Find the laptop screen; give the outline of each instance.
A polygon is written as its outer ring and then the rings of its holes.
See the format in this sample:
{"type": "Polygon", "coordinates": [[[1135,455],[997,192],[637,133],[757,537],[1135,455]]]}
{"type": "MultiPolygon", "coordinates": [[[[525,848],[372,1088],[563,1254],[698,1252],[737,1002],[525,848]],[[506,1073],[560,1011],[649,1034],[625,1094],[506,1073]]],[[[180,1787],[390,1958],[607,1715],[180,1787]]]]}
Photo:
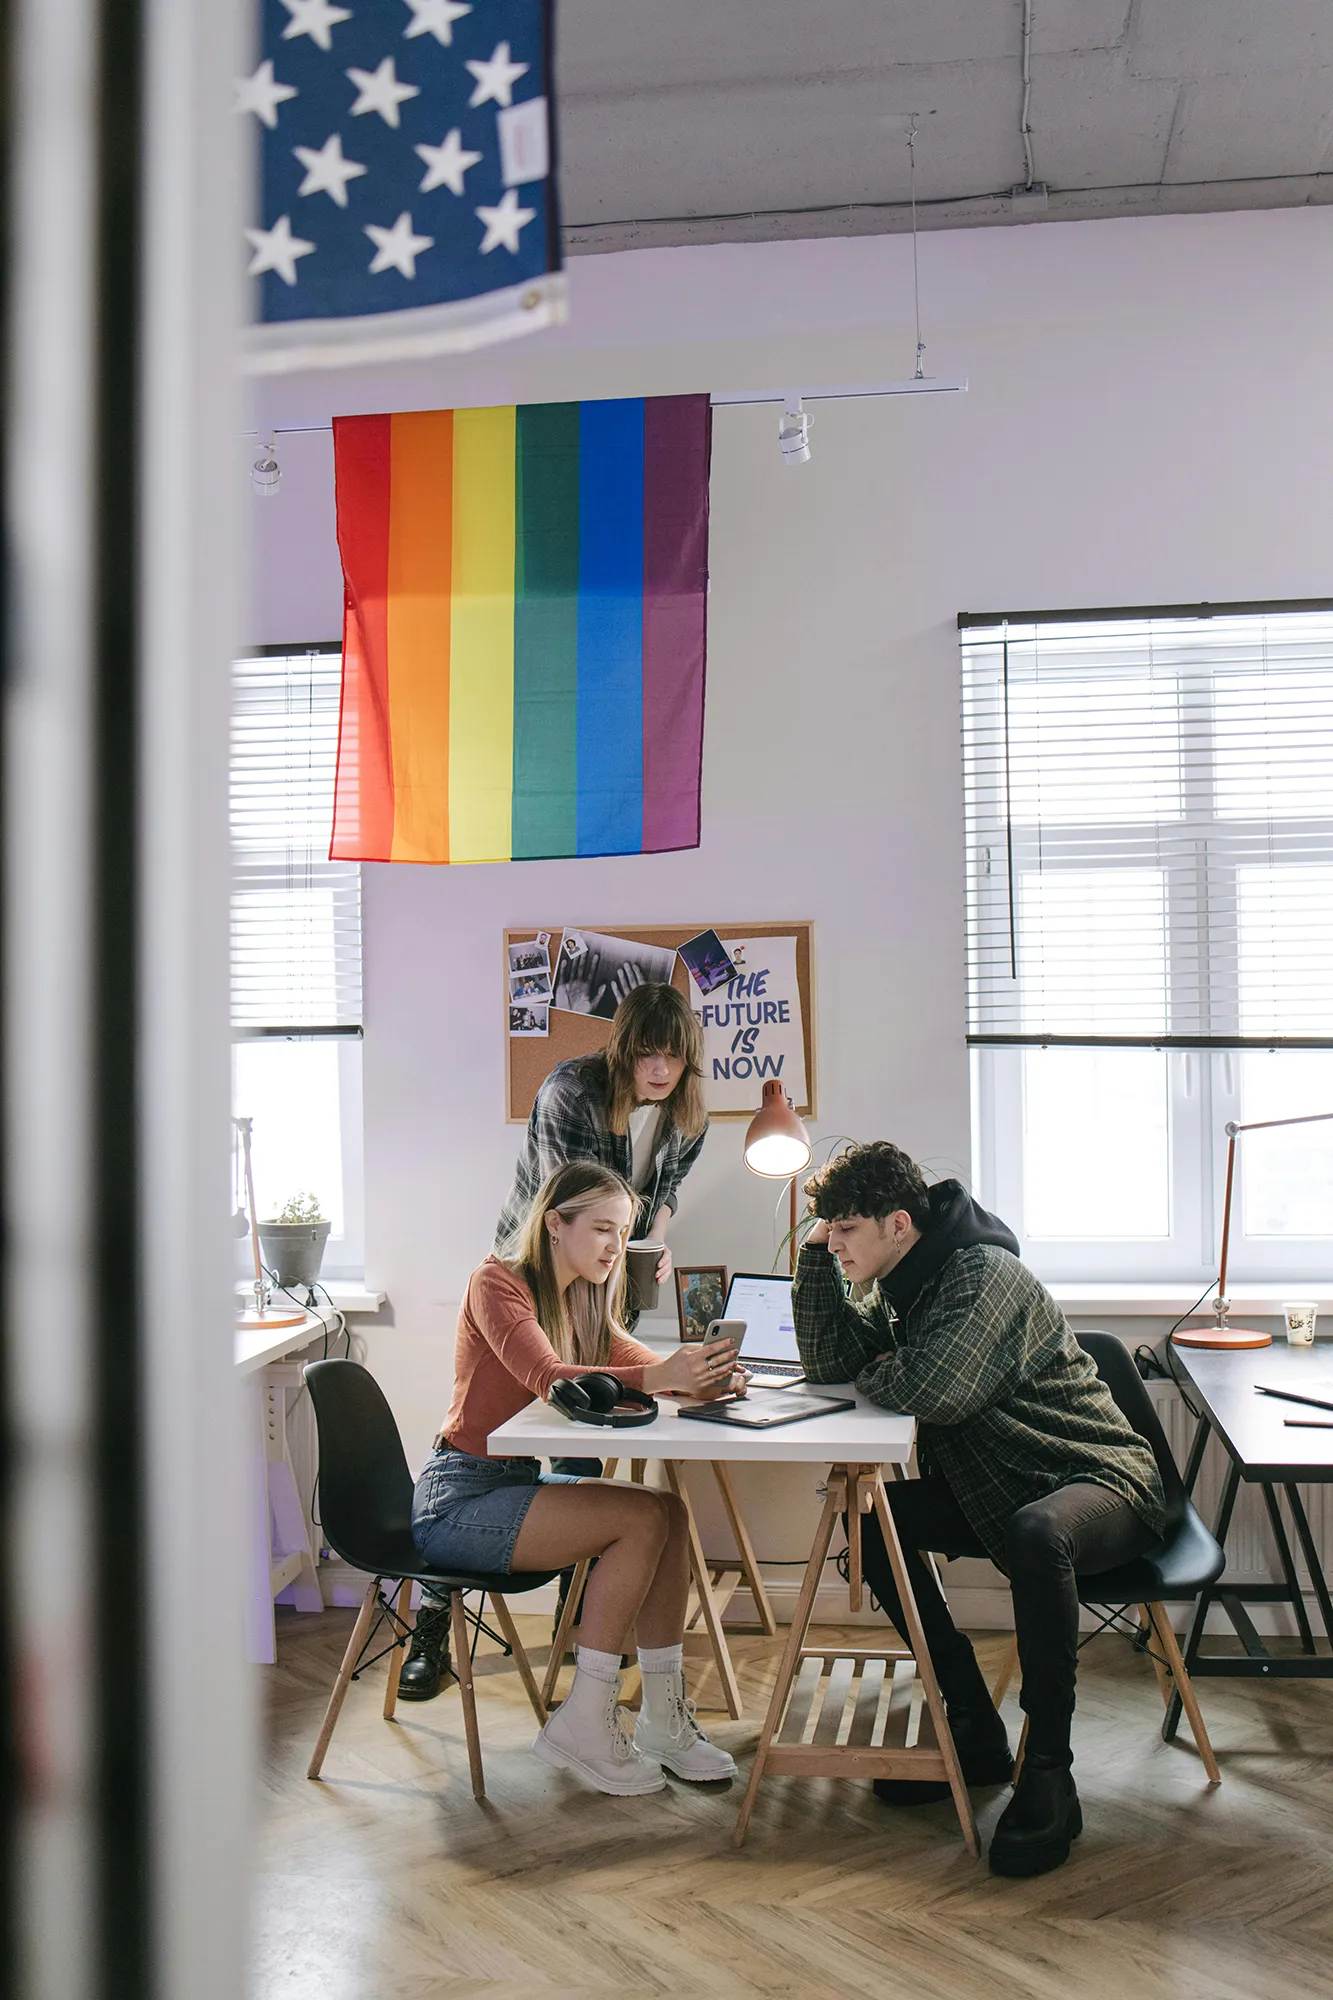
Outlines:
{"type": "Polygon", "coordinates": [[[788,1276],[737,1274],[731,1278],[724,1313],[727,1319],[743,1320],[748,1324],[741,1360],[798,1362],[800,1358],[795,1338],[791,1280],[788,1276]]]}

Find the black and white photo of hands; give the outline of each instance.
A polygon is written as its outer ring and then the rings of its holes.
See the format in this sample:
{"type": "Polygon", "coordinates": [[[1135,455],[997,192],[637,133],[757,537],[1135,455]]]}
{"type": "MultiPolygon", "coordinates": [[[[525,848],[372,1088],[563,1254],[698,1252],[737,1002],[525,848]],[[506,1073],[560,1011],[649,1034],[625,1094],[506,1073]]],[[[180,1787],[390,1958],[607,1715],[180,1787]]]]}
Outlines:
{"type": "Polygon", "coordinates": [[[587,931],[565,931],[558,961],[552,1005],[562,1010],[610,1020],[629,992],[646,983],[670,984],[675,958],[674,950],[587,931]]]}

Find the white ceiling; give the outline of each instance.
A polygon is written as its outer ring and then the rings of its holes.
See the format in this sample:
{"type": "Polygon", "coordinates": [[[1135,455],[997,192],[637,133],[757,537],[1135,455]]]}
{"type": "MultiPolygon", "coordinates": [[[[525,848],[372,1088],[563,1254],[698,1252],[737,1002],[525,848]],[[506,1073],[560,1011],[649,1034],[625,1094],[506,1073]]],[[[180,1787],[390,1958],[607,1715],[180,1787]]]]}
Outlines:
{"type": "Polygon", "coordinates": [[[917,189],[921,227],[1325,203],[1333,199],[1333,0],[1030,0],[1030,128],[1034,182],[1046,184],[1046,200],[1010,196],[1027,178],[1021,133],[1025,0],[558,0],[557,49],[564,216],[569,250],[896,231],[908,226],[908,118],[917,114],[917,189]]]}

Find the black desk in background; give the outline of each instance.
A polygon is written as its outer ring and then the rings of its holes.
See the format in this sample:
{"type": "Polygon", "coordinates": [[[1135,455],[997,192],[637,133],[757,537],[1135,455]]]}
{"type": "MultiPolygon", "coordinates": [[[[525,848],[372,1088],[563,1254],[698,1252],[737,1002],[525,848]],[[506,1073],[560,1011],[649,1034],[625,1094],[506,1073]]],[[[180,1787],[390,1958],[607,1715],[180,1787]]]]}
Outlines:
{"type": "MultiPolygon", "coordinates": [[[[1333,1430],[1288,1428],[1284,1418],[1333,1419],[1333,1413],[1256,1394],[1257,1383],[1333,1400],[1333,1342],[1316,1342],[1312,1348],[1292,1348],[1283,1341],[1265,1349],[1222,1351],[1175,1348],[1172,1357],[1201,1413],[1184,1475],[1187,1492],[1193,1490],[1209,1437],[1216,1434],[1229,1459],[1213,1532],[1223,1549],[1241,1481],[1260,1486],[1283,1575],[1281,1584],[1236,1584],[1223,1579],[1203,1592],[1195,1605],[1182,1652],[1191,1677],[1333,1678],[1333,1605],[1297,1485],[1333,1482],[1333,1430]],[[1300,1655],[1272,1655],[1245,1608],[1252,1603],[1290,1603],[1303,1647],[1300,1655]],[[1317,1652],[1280,1506],[1279,1492],[1284,1494],[1331,1651],[1317,1652]],[[1215,1602],[1225,1611],[1245,1651],[1239,1657],[1200,1652],[1208,1610],[1215,1602]]],[[[1179,1725],[1180,1702],[1173,1696],[1162,1730],[1169,1741],[1179,1725]]]]}

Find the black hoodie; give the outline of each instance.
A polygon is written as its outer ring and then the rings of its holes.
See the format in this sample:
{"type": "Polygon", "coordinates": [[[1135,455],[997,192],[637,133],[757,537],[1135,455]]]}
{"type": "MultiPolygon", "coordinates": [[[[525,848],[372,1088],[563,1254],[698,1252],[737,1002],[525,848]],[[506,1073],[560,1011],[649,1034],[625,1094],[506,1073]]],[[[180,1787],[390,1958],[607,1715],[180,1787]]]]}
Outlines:
{"type": "Polygon", "coordinates": [[[935,1184],[928,1191],[931,1212],[919,1238],[899,1263],[878,1282],[879,1294],[900,1318],[929,1281],[938,1275],[955,1251],[976,1244],[992,1244],[1020,1256],[1020,1247],[1016,1236],[1000,1219],[981,1208],[958,1180],[950,1179],[935,1184]]]}

